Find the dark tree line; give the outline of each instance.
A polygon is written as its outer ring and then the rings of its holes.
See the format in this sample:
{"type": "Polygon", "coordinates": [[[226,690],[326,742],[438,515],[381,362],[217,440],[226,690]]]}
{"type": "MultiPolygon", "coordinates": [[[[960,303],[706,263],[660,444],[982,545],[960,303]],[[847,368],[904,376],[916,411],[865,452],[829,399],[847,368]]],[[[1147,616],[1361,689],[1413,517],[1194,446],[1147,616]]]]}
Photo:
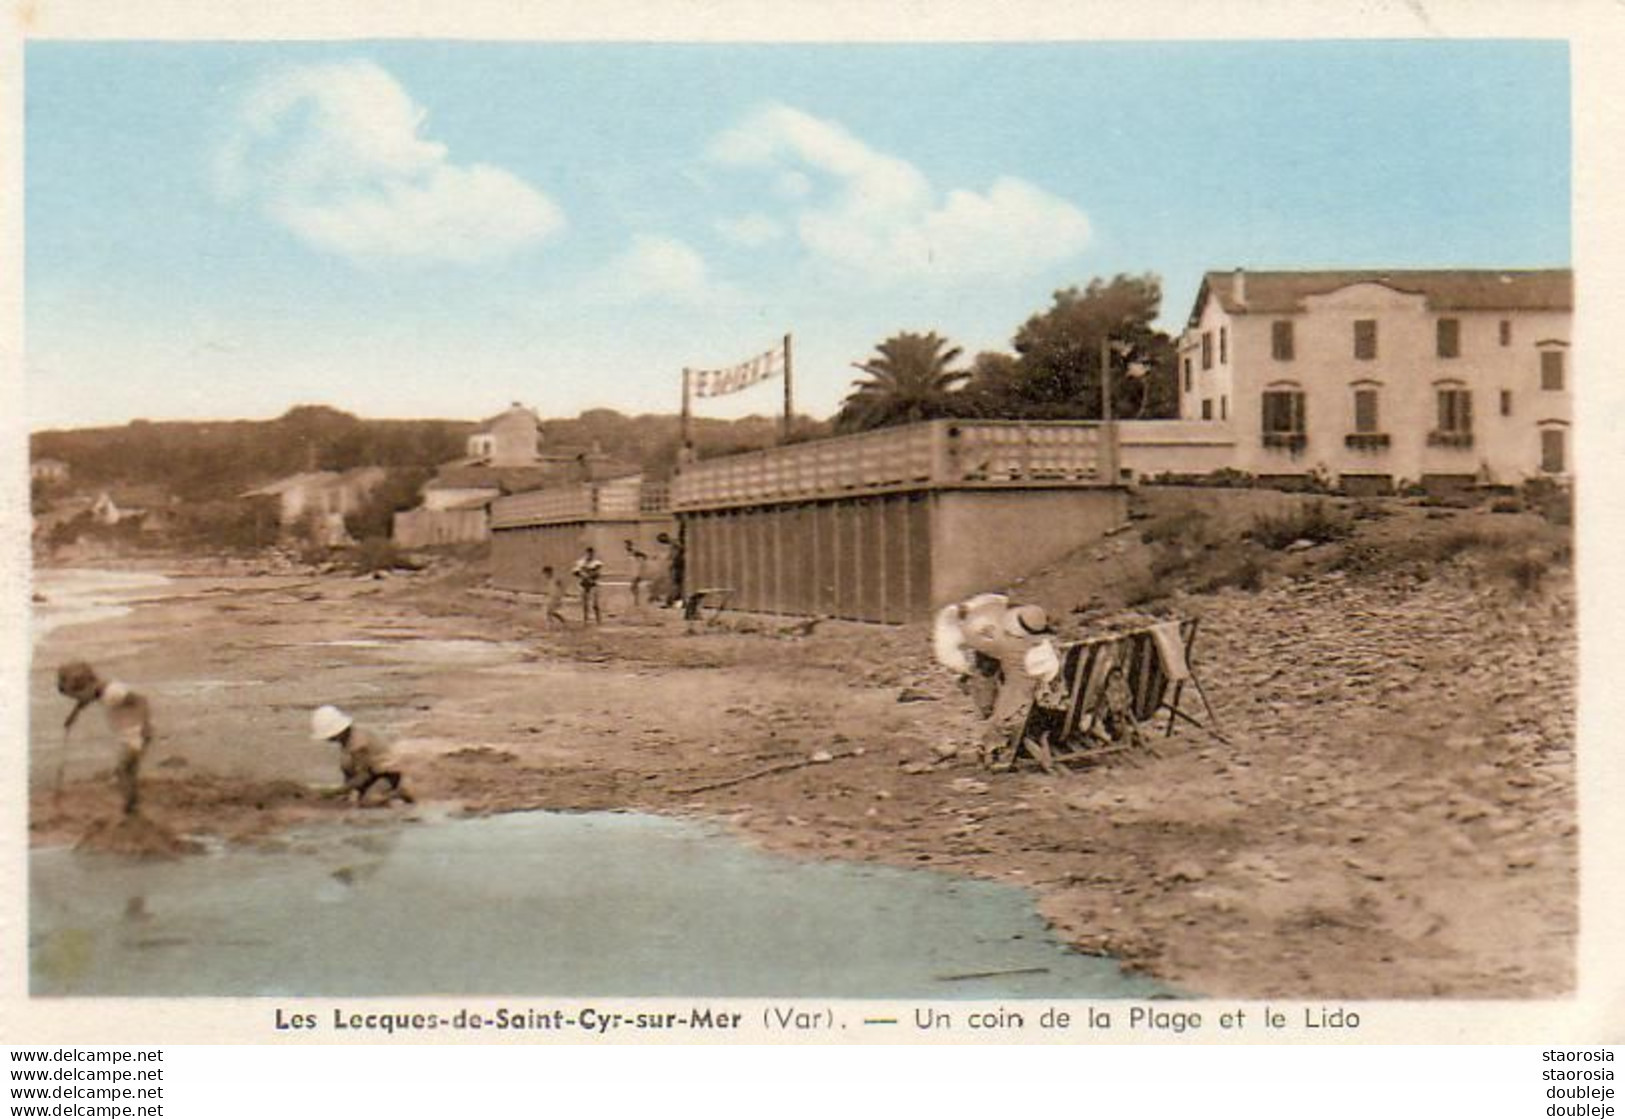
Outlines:
{"type": "Polygon", "coordinates": [[[394,468],[431,466],[461,455],[471,423],[439,420],[366,420],[323,406],[299,406],[272,421],[174,422],[135,421],[121,427],[40,432],[31,438],[32,457],[61,459],[71,467],[71,487],[77,491],[117,485],[157,485],[176,498],[197,503],[232,499],[271,480],[308,470],[342,470],[372,465],[394,468]]]}
{"type": "MultiPolygon", "coordinates": [[[[187,502],[231,499],[267,482],[299,472],[381,466],[422,481],[435,466],[460,458],[476,425],[461,420],[368,420],[322,406],[299,406],[272,421],[151,422],[138,420],[119,427],[39,432],[32,437],[31,457],[60,459],[69,465],[72,480],[60,489],[82,491],[116,485],[154,485],[187,502]]],[[[656,476],[668,476],[678,448],[680,424],[677,415],[627,415],[608,409],[594,409],[575,418],[543,421],[544,451],[596,451],[656,476]]],[[[695,417],[692,438],[702,454],[711,455],[770,446],[780,438],[780,422],[777,416],[724,420],[695,417]]],[[[826,424],[797,416],[795,431],[802,438],[827,431],[826,424]]]]}
{"type": "Polygon", "coordinates": [[[1109,281],[1094,279],[1084,288],[1072,287],[1055,292],[1051,307],[1030,317],[1015,333],[1011,352],[984,352],[962,367],[960,349],[936,334],[900,333],[877,345],[875,355],[858,366],[867,376],[857,381],[834,420],[836,431],[849,432],[940,417],[1096,419],[1102,418],[1102,342],[1107,344],[1112,364],[1114,417],[1163,418],[1177,415],[1177,362],[1174,339],[1152,325],[1160,309],[1161,289],[1157,276],[1118,276],[1109,281]]]}

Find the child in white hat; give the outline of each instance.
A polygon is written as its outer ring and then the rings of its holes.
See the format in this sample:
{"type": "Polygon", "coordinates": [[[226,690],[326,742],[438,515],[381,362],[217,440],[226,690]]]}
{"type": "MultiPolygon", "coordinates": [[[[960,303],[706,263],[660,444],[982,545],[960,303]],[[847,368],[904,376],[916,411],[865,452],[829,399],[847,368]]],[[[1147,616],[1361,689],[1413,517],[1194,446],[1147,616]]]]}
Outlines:
{"type": "Polygon", "coordinates": [[[332,741],[340,747],[340,767],[345,779],[343,790],[355,804],[363,803],[372,787],[379,782],[386,783],[387,791],[382,804],[388,805],[398,798],[407,803],[415,803],[415,799],[405,787],[403,775],[386,740],[356,725],[351,717],[335,706],[323,705],[314,711],[312,717],[312,738],[316,741],[332,741]]]}

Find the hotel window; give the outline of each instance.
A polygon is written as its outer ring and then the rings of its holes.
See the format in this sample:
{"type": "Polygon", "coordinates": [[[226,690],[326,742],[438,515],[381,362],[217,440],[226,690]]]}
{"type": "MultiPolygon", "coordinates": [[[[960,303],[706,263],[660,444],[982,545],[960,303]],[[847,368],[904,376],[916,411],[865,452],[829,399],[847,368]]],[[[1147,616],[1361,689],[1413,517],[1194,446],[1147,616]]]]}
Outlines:
{"type": "Polygon", "coordinates": [[[1353,427],[1344,437],[1345,446],[1355,451],[1368,452],[1381,452],[1391,445],[1390,435],[1381,432],[1380,387],[1374,381],[1355,384],[1352,393],[1353,415],[1353,427]]]}
{"type": "Polygon", "coordinates": [[[1210,421],[1213,417],[1213,403],[1211,399],[1204,399],[1202,402],[1202,419],[1210,421]]]}
{"type": "Polygon", "coordinates": [[[1228,360],[1228,334],[1227,327],[1221,326],[1219,332],[1219,364],[1225,364],[1228,360]]]}
{"type": "Polygon", "coordinates": [[[1263,442],[1266,447],[1284,447],[1294,450],[1302,449],[1306,441],[1305,393],[1296,389],[1271,389],[1261,393],[1263,442]]]}
{"type": "Polygon", "coordinates": [[[1184,389],[1187,393],[1193,389],[1193,376],[1192,361],[1188,356],[1183,360],[1184,382],[1184,389]]]}
{"type": "Polygon", "coordinates": [[[1354,329],[1354,357],[1359,360],[1374,360],[1377,355],[1377,320],[1356,320],[1353,325],[1354,329]]]}
{"type": "Polygon", "coordinates": [[[1500,395],[1500,414],[1503,416],[1512,416],[1513,395],[1510,390],[1501,390],[1500,395]]]}
{"type": "Polygon", "coordinates": [[[1213,364],[1213,339],[1211,331],[1204,331],[1201,337],[1202,367],[1204,371],[1212,369],[1213,364]]]}
{"type": "Polygon", "coordinates": [[[1460,356],[1460,320],[1453,318],[1440,318],[1436,325],[1436,355],[1443,358],[1455,358],[1460,356]]]}
{"type": "Polygon", "coordinates": [[[1503,319],[1499,321],[1499,342],[1501,346],[1506,347],[1511,345],[1512,339],[1512,325],[1511,320],[1503,319]]]}
{"type": "Polygon", "coordinates": [[[1371,434],[1379,431],[1378,392],[1373,388],[1363,388],[1354,391],[1355,432],[1361,434],[1371,434]]]}
{"type": "Polygon", "coordinates": [[[1442,386],[1437,389],[1437,424],[1435,430],[1429,434],[1428,442],[1430,446],[1468,448],[1473,445],[1471,391],[1459,386],[1442,386]]]}
{"type": "Polygon", "coordinates": [[[1547,391],[1561,391],[1564,387],[1564,352],[1560,350],[1543,350],[1541,354],[1541,388],[1547,391]]]}
{"type": "Polygon", "coordinates": [[[1546,473],[1564,473],[1566,464],[1566,432],[1558,426],[1541,429],[1541,470],[1546,473]]]}
{"type": "Polygon", "coordinates": [[[1227,420],[1228,416],[1228,400],[1227,396],[1220,396],[1220,420],[1227,420]]]}
{"type": "Polygon", "coordinates": [[[1294,361],[1294,323],[1290,320],[1277,320],[1272,323],[1272,355],[1275,360],[1284,361],[1294,361]]]}

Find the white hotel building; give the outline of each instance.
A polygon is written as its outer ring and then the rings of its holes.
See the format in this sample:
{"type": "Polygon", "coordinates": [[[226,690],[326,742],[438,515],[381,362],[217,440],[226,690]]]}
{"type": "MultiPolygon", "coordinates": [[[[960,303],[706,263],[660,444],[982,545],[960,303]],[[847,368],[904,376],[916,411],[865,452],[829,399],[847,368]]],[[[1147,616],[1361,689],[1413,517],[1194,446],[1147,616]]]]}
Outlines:
{"type": "Polygon", "coordinates": [[[1540,476],[1566,480],[1570,472],[1572,272],[1566,270],[1208,272],[1179,343],[1180,429],[1211,432],[1215,443],[1228,443],[1225,466],[1278,481],[1319,471],[1350,491],[1380,491],[1403,483],[1512,484],[1540,476]]]}

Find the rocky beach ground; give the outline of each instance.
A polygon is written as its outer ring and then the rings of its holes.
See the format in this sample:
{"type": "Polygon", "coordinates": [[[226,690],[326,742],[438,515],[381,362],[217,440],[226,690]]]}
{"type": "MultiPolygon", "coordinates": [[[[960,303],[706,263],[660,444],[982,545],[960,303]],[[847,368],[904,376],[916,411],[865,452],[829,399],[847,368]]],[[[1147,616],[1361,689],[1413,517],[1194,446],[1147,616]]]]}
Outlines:
{"type": "Polygon", "coordinates": [[[147,815],[170,834],[273,845],[292,824],[534,809],[612,809],[712,818],[765,847],[798,855],[931,867],[1026,884],[1058,933],[1085,951],[1108,953],[1193,995],[1302,998],[1545,997],[1573,990],[1578,907],[1574,729],[1575,601],[1570,570],[1539,518],[1388,503],[1346,539],[1285,549],[1240,580],[1202,575],[1234,564],[1233,529],[1254,514],[1239,494],[1233,525],[1212,517],[1188,544],[1198,558],[1180,568],[1185,590],[1157,601],[1125,601],[1161,555],[1146,538],[1212,495],[1142,497],[1136,527],[1029,580],[1017,592],[1065,616],[1074,634],[1125,608],[1201,618],[1195,659],[1227,742],[1183,725],[1150,756],[1061,775],[984,772],[970,756],[978,723],[952,678],[931,665],[925,629],[732,617],[695,629],[668,611],[624,605],[602,628],[542,632],[537,602],[484,589],[477,570],[386,577],[190,574],[128,615],[60,631],[40,644],[33,672],[32,842],[79,843],[116,812],[96,727],[80,734],[58,788],[61,700],[50,688],[55,663],[82,655],[148,693],[159,713],[160,736],[147,767],[147,815]],[[399,738],[420,808],[354,809],[319,794],[338,777],[331,748],[307,741],[309,708],[333,701],[399,738]],[[1419,540],[1500,537],[1511,546],[1418,548],[1419,540]]]}

